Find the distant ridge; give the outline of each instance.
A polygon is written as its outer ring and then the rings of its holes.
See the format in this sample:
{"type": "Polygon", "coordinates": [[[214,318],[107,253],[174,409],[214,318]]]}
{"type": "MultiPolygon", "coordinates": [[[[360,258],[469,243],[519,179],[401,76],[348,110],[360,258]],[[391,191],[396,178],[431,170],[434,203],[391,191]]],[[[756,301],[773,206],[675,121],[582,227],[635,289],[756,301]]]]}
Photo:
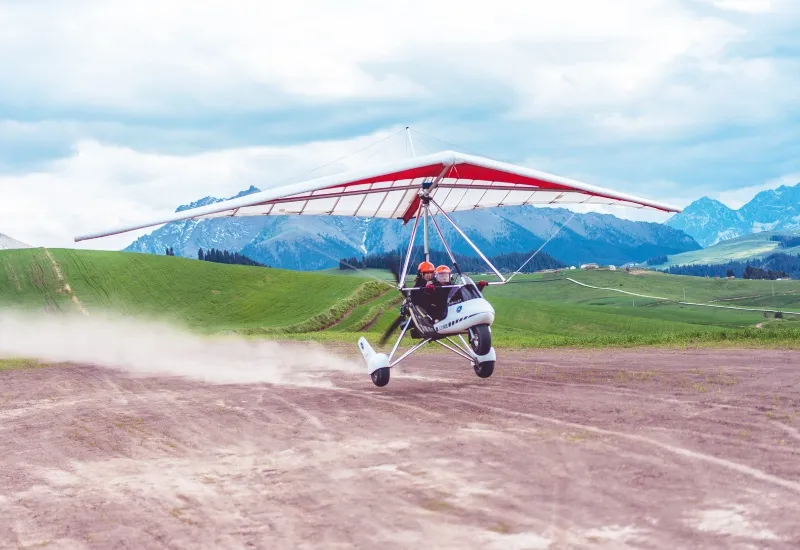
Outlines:
{"type": "Polygon", "coordinates": [[[17,240],[5,234],[0,233],[0,250],[9,250],[16,249],[33,248],[32,246],[17,240]]]}
{"type": "Polygon", "coordinates": [[[784,185],[777,188],[759,192],[747,203],[740,208],[735,210],[716,200],[704,196],[689,205],[683,211],[666,221],[665,225],[681,230],[692,237],[704,248],[739,237],[768,231],[800,231],[800,183],[790,186],[784,185]]]}

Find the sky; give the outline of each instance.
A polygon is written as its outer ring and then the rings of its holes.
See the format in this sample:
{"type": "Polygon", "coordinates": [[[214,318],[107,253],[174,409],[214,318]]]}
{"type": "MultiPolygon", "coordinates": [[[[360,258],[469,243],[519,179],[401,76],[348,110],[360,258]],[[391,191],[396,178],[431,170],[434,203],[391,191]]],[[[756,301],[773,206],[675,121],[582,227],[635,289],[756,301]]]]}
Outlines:
{"type": "MultiPolygon", "coordinates": [[[[307,0],[303,2],[150,0],[128,1],[104,0],[0,0],[0,231],[35,246],[120,249],[151,229],[74,244],[73,236],[170,214],[178,206],[206,196],[229,197],[254,184],[258,189],[409,154],[403,127],[410,126],[416,154],[451,148],[522,165],[683,207],[705,195],[737,208],[761,190],[800,182],[800,3],[795,0],[693,0],[427,1],[307,0]]],[[[626,218],[662,222],[670,215],[620,208],[609,211],[626,218]]]]}

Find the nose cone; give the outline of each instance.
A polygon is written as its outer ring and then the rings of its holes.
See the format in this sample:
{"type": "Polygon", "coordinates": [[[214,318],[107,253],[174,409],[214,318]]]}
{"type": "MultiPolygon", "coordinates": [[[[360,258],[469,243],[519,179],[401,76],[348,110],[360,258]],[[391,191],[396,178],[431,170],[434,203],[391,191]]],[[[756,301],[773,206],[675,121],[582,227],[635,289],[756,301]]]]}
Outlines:
{"type": "Polygon", "coordinates": [[[481,297],[480,311],[481,309],[481,318],[484,323],[491,325],[495,318],[495,311],[492,305],[488,301],[481,297]]]}

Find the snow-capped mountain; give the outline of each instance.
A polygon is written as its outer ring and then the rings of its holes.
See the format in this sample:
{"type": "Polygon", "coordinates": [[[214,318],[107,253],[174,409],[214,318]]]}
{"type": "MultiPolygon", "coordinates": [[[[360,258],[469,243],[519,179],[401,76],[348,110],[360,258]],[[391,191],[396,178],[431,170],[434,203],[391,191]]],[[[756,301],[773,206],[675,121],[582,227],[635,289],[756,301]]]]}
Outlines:
{"type": "MultiPolygon", "coordinates": [[[[128,246],[125,251],[141,252],[162,254],[167,247],[173,247],[176,255],[187,257],[197,257],[198,249],[216,248],[222,250],[239,251],[256,237],[264,226],[268,226],[276,221],[266,217],[234,218],[201,220],[186,220],[167,224],[149,234],[138,239],[128,246]]],[[[175,211],[178,212],[227,200],[260,191],[252,186],[232,197],[226,198],[205,197],[186,205],[179,206],[175,211]]]]}
{"type": "MultiPolygon", "coordinates": [[[[305,270],[323,269],[337,266],[339,259],[396,249],[407,244],[413,224],[404,225],[398,220],[356,218],[332,216],[261,216],[172,222],[136,240],[125,251],[161,254],[170,246],[178,256],[197,257],[198,249],[214,248],[239,252],[255,260],[274,267],[305,270]]],[[[702,248],[692,238],[680,231],[662,224],[630,221],[605,214],[577,214],[545,247],[545,252],[566,263],[575,264],[594,262],[610,265],[644,261],[653,256],[677,253],[702,248]]],[[[571,215],[569,210],[520,206],[458,212],[451,215],[474,243],[488,255],[535,250],[547,240],[571,215]]],[[[439,226],[455,252],[470,256],[477,255],[442,216],[436,216],[439,226]]],[[[227,199],[207,198],[179,207],[178,211],[227,199]]],[[[431,247],[442,249],[435,230],[431,228],[431,247]]],[[[258,191],[253,187],[236,196],[258,191]]]]}
{"type": "Polygon", "coordinates": [[[722,241],[748,234],[766,231],[789,230],[800,230],[800,184],[792,186],[782,186],[776,189],[759,192],[752,200],[737,210],[733,210],[720,202],[706,197],[699,199],[665,222],[669,226],[684,231],[704,247],[710,246],[722,241]]]}
{"type": "Polygon", "coordinates": [[[17,240],[7,235],[0,233],[0,250],[6,250],[28,248],[33,248],[32,246],[17,240]]]}

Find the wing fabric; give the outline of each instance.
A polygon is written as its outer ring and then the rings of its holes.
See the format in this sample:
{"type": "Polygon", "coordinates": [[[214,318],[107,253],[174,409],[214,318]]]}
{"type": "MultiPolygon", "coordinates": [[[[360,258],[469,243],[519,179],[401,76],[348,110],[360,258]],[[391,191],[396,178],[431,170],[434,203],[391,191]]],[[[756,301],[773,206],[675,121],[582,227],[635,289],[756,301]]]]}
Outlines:
{"type": "Polygon", "coordinates": [[[512,205],[561,204],[617,205],[637,208],[652,208],[667,212],[681,212],[679,208],[597,187],[523,167],[480,157],[447,151],[377,167],[328,176],[293,184],[276,187],[227,201],[176,213],[166,217],[127,227],[112,229],[76,237],[76,241],[96,238],[181,220],[242,216],[277,215],[328,215],[403,219],[406,223],[415,216],[420,202],[419,193],[426,183],[434,200],[447,212],[512,205]]]}

